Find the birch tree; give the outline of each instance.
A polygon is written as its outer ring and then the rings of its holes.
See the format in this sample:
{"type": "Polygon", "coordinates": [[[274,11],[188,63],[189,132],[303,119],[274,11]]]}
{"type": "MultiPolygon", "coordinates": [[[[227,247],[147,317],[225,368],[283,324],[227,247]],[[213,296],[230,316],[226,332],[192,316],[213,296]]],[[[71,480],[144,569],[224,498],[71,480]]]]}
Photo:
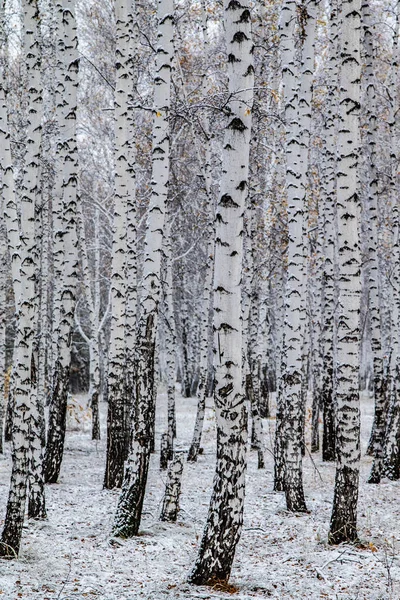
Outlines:
{"type": "Polygon", "coordinates": [[[359,132],[360,84],[360,13],[361,5],[359,0],[342,0],[339,13],[340,33],[340,77],[337,178],[338,258],[338,281],[339,297],[337,329],[336,420],[336,469],[335,488],[329,538],[331,544],[353,541],[357,538],[357,510],[360,452],[359,363],[360,329],[360,303],[361,281],[360,274],[361,262],[359,238],[359,185],[358,166],[360,147],[359,132]]]}
{"type": "Polygon", "coordinates": [[[314,64],[314,55],[316,8],[316,3],[312,2],[301,8],[301,16],[298,33],[295,28],[297,9],[295,3],[290,0],[283,5],[281,20],[281,37],[283,66],[282,75],[286,123],[286,186],[288,198],[288,225],[289,229],[287,286],[285,301],[285,321],[282,346],[282,380],[279,392],[279,419],[283,422],[277,424],[276,456],[281,463],[277,465],[285,474],[276,469],[277,480],[274,486],[279,489],[283,476],[288,510],[299,511],[306,511],[302,479],[302,458],[304,401],[302,392],[303,354],[303,346],[305,339],[305,287],[304,214],[306,206],[306,195],[308,160],[308,151],[310,135],[312,83],[314,64]],[[300,62],[296,55],[295,36],[299,35],[302,44],[300,62]]]}
{"type": "Polygon", "coordinates": [[[164,225],[167,202],[170,168],[170,135],[169,120],[171,89],[171,75],[173,52],[174,18],[174,0],[158,0],[157,7],[158,30],[154,90],[151,194],[147,220],[144,247],[144,258],[141,293],[141,312],[139,319],[137,345],[137,365],[133,427],[133,440],[127,464],[123,486],[114,522],[114,533],[122,538],[138,534],[141,518],[151,449],[153,404],[155,392],[155,349],[161,288],[160,277],[164,225]]]}
{"type": "Polygon", "coordinates": [[[376,112],[375,57],[374,30],[371,8],[368,2],[362,2],[362,20],[364,32],[364,50],[366,89],[365,98],[367,126],[368,164],[368,244],[368,274],[369,312],[371,331],[371,345],[373,357],[373,385],[375,400],[375,425],[373,435],[373,445],[374,461],[369,479],[369,483],[379,483],[382,471],[384,446],[387,384],[384,375],[383,355],[381,335],[380,296],[380,281],[378,247],[377,215],[378,207],[378,175],[376,166],[377,122],[376,112]]]}
{"type": "Polygon", "coordinates": [[[399,383],[400,367],[399,329],[400,307],[400,224],[398,192],[398,159],[399,155],[398,128],[398,121],[396,114],[399,98],[397,91],[397,86],[400,58],[399,38],[400,22],[400,2],[396,1],[395,10],[395,21],[393,37],[392,58],[388,84],[390,105],[388,120],[389,135],[391,151],[390,156],[390,197],[392,205],[392,223],[393,241],[392,245],[393,265],[392,316],[391,326],[392,332],[392,343],[390,359],[390,391],[387,423],[385,435],[384,460],[385,475],[392,480],[400,479],[400,387],[399,383]]]}
{"type": "Polygon", "coordinates": [[[130,192],[129,187],[130,183],[129,164],[127,153],[130,142],[128,135],[128,102],[130,79],[132,78],[130,48],[130,40],[132,33],[132,16],[130,3],[123,0],[119,0],[115,5],[117,34],[116,59],[115,120],[115,194],[111,289],[111,299],[112,305],[110,342],[108,364],[108,399],[106,468],[104,482],[104,488],[122,487],[124,463],[126,457],[125,418],[126,413],[125,408],[126,399],[125,390],[125,331],[126,309],[126,246],[127,224],[127,203],[130,192]]]}
{"type": "MultiPolygon", "coordinates": [[[[30,456],[31,436],[35,434],[33,422],[37,419],[35,359],[33,353],[37,321],[37,301],[35,285],[36,281],[37,254],[35,230],[35,210],[41,149],[42,98],[39,35],[39,12],[36,0],[25,0],[23,6],[24,46],[23,46],[28,84],[28,99],[26,141],[26,151],[24,159],[24,168],[21,191],[20,272],[21,293],[18,305],[18,327],[15,354],[14,414],[12,436],[12,468],[10,488],[4,525],[0,546],[0,556],[10,558],[17,557],[20,549],[27,493],[30,456]]],[[[39,437],[37,449],[41,450],[41,442],[39,437]]],[[[36,452],[32,458],[36,459],[36,452]]]]}
{"type": "Polygon", "coordinates": [[[63,223],[62,246],[62,278],[60,302],[60,315],[57,330],[57,345],[54,363],[53,385],[48,427],[48,434],[45,457],[45,480],[49,483],[56,483],[61,469],[65,437],[67,402],[71,356],[71,338],[75,312],[78,263],[76,219],[78,162],[76,127],[78,73],[79,64],[77,48],[78,43],[75,13],[75,0],[64,0],[57,10],[62,11],[62,28],[59,32],[61,57],[63,72],[58,83],[59,88],[57,109],[59,117],[61,154],[62,161],[59,166],[62,170],[62,207],[63,223]]]}
{"type": "Polygon", "coordinates": [[[336,297],[335,278],[336,244],[335,228],[336,224],[336,206],[337,170],[336,166],[337,122],[336,118],[338,102],[337,98],[338,92],[338,4],[336,0],[331,0],[330,7],[328,47],[329,57],[327,71],[327,106],[324,126],[325,130],[323,153],[323,173],[325,184],[322,189],[323,237],[323,248],[324,258],[322,272],[323,303],[322,316],[322,362],[323,366],[322,383],[322,410],[323,416],[322,457],[323,461],[334,461],[336,436],[335,431],[334,396],[334,318],[336,297]]]}
{"type": "Polygon", "coordinates": [[[208,516],[197,559],[189,578],[192,583],[205,584],[220,580],[228,581],[237,544],[242,530],[245,483],[247,427],[247,412],[244,395],[242,371],[241,285],[243,248],[243,216],[248,188],[249,155],[253,93],[253,47],[251,31],[251,13],[249,5],[230,0],[225,0],[223,7],[227,52],[230,101],[228,105],[229,116],[225,130],[221,188],[216,213],[214,290],[215,372],[215,390],[214,395],[217,425],[217,463],[208,516]]]}

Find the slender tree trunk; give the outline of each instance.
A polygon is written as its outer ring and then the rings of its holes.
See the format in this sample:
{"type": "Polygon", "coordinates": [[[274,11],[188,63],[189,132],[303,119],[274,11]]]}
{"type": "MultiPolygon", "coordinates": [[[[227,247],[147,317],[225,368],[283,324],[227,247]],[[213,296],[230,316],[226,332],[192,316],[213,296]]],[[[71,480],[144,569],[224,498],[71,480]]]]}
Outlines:
{"type": "Polygon", "coordinates": [[[322,382],[321,399],[323,419],[322,444],[322,461],[335,461],[336,431],[334,397],[334,315],[336,298],[335,277],[334,267],[336,258],[336,239],[335,234],[336,212],[336,190],[337,186],[336,151],[337,145],[336,124],[338,84],[338,17],[337,0],[331,0],[330,13],[328,83],[327,109],[325,123],[325,141],[323,149],[323,175],[325,183],[323,188],[322,209],[324,217],[323,246],[324,261],[322,278],[323,294],[322,327],[322,382]]]}
{"type": "Polygon", "coordinates": [[[164,298],[165,306],[165,340],[167,371],[167,403],[168,401],[167,417],[168,459],[172,458],[173,452],[174,439],[176,436],[176,418],[175,395],[176,359],[175,353],[176,343],[175,320],[173,302],[173,284],[172,261],[171,232],[171,217],[168,215],[165,226],[164,252],[165,256],[165,266],[166,272],[164,298]]]}
{"type": "MultiPolygon", "coordinates": [[[[39,14],[36,0],[25,0],[23,4],[24,16],[24,47],[28,84],[28,104],[25,163],[21,188],[21,218],[20,271],[21,293],[18,305],[18,325],[15,360],[14,414],[12,442],[12,468],[10,488],[4,525],[0,545],[0,557],[13,558],[18,556],[20,548],[26,501],[29,469],[29,455],[33,440],[32,420],[35,416],[36,388],[36,379],[34,371],[33,349],[37,320],[36,316],[37,306],[35,273],[37,257],[35,227],[35,204],[41,152],[41,135],[42,99],[39,39],[39,14]]],[[[40,436],[35,438],[37,448],[41,449],[40,436]]]]}
{"type": "Polygon", "coordinates": [[[328,541],[333,544],[357,540],[357,510],[360,452],[359,359],[360,327],[361,260],[359,238],[359,196],[358,162],[360,149],[359,133],[360,79],[360,0],[343,0],[340,9],[340,80],[337,182],[339,294],[337,337],[337,360],[336,393],[337,413],[336,474],[333,507],[328,541]]]}
{"type": "Polygon", "coordinates": [[[128,158],[129,143],[128,120],[128,102],[131,72],[131,58],[129,53],[133,22],[130,4],[125,0],[118,0],[115,5],[117,32],[116,63],[117,70],[115,96],[115,196],[111,286],[112,312],[109,353],[108,378],[107,454],[104,487],[109,489],[122,486],[126,453],[126,435],[125,424],[126,414],[125,363],[126,355],[125,351],[126,293],[126,258],[127,204],[130,193],[130,178],[128,158]]]}
{"type": "MultiPolygon", "coordinates": [[[[0,454],[3,454],[4,450],[4,442],[3,438],[5,419],[5,405],[6,407],[5,390],[6,362],[6,284],[7,246],[4,227],[0,224],[0,454]]],[[[3,212],[3,202],[1,198],[0,203],[0,208],[3,212]]]]}
{"type": "Polygon", "coordinates": [[[304,400],[302,392],[302,377],[303,373],[302,356],[304,343],[306,310],[304,273],[305,267],[304,244],[304,214],[306,203],[306,190],[308,163],[308,152],[310,133],[312,84],[314,63],[315,16],[315,2],[302,7],[301,32],[302,50],[301,65],[296,68],[296,58],[294,22],[297,10],[296,5],[292,0],[288,0],[284,5],[282,13],[281,37],[283,65],[283,86],[285,102],[285,113],[287,125],[287,147],[286,152],[287,166],[286,177],[288,200],[289,241],[288,248],[288,274],[285,304],[285,320],[282,350],[282,381],[280,393],[280,402],[285,404],[283,425],[280,430],[277,423],[277,433],[284,436],[285,452],[284,467],[285,471],[284,480],[287,508],[292,511],[306,511],[302,479],[302,454],[303,440],[304,400]]]}
{"type": "Polygon", "coordinates": [[[385,439],[384,458],[385,475],[392,480],[400,480],[400,362],[399,339],[400,304],[400,231],[399,204],[397,180],[399,148],[398,143],[398,120],[397,115],[398,99],[397,88],[400,59],[400,48],[398,43],[400,24],[400,2],[396,3],[396,19],[393,38],[392,59],[391,69],[389,77],[390,112],[388,120],[391,144],[390,189],[392,208],[393,244],[392,248],[393,264],[392,317],[391,321],[392,337],[392,344],[389,367],[390,377],[390,390],[388,415],[385,439]]]}
{"type": "Polygon", "coordinates": [[[37,358],[37,404],[40,416],[39,428],[43,447],[46,445],[46,427],[44,409],[46,402],[48,391],[49,365],[49,355],[48,351],[49,335],[49,318],[48,311],[49,289],[49,247],[50,225],[49,196],[43,189],[42,194],[41,219],[42,231],[41,242],[40,265],[40,294],[39,317],[39,336],[37,358]]]}
{"type": "Polygon", "coordinates": [[[76,130],[76,121],[78,74],[77,31],[75,16],[75,0],[63,0],[62,9],[63,36],[64,80],[64,101],[61,110],[63,115],[62,120],[65,125],[61,132],[64,150],[63,175],[63,217],[64,223],[63,248],[64,254],[61,308],[53,384],[53,390],[50,408],[47,441],[45,457],[45,482],[56,483],[59,477],[63,455],[66,425],[66,415],[71,355],[71,341],[75,309],[78,262],[76,220],[78,161],[76,130]]]}
{"type": "Polygon", "coordinates": [[[227,44],[229,92],[236,98],[229,103],[229,121],[225,130],[221,189],[216,214],[216,232],[214,285],[215,375],[215,401],[217,425],[217,465],[207,521],[196,562],[188,580],[196,584],[209,584],[219,580],[228,581],[236,548],[242,530],[245,483],[247,427],[247,413],[243,389],[242,362],[241,288],[243,249],[243,216],[248,188],[249,155],[254,72],[252,55],[253,47],[251,32],[251,13],[248,5],[231,0],[224,0],[224,20],[227,44]]]}
{"type": "Polygon", "coordinates": [[[366,89],[365,99],[367,124],[368,168],[368,288],[369,311],[371,332],[371,345],[373,360],[373,384],[375,400],[375,411],[373,443],[373,451],[374,459],[368,483],[379,483],[381,478],[384,454],[384,442],[387,414],[387,380],[385,382],[381,334],[380,297],[380,284],[377,223],[378,217],[378,174],[376,166],[377,157],[376,150],[377,137],[378,133],[377,126],[375,78],[375,69],[374,26],[372,21],[376,19],[371,12],[373,8],[364,0],[362,4],[362,20],[364,31],[364,54],[366,89]]]}
{"type": "MultiPolygon", "coordinates": [[[[196,462],[200,449],[204,422],[209,372],[210,326],[210,312],[213,302],[213,293],[212,289],[214,260],[214,240],[213,215],[214,210],[211,192],[212,175],[211,160],[211,139],[209,119],[206,115],[201,123],[201,127],[205,137],[204,141],[205,149],[203,162],[199,151],[197,155],[202,166],[202,174],[206,199],[205,208],[208,220],[207,229],[207,249],[203,294],[201,306],[199,382],[197,389],[197,396],[198,400],[195,424],[193,435],[187,458],[189,462],[196,462]]],[[[207,13],[205,0],[202,0],[202,31],[206,57],[209,53],[209,42],[207,13]]],[[[209,94],[210,81],[205,72],[202,79],[202,89],[204,98],[209,94]]]]}
{"type": "Polygon", "coordinates": [[[132,30],[130,36],[129,52],[131,73],[130,78],[130,87],[128,91],[128,102],[127,117],[128,137],[127,150],[128,172],[130,177],[129,192],[127,203],[127,229],[126,252],[126,267],[127,271],[126,290],[125,355],[126,367],[126,408],[127,412],[125,420],[126,444],[126,459],[129,453],[132,430],[132,419],[134,414],[136,366],[135,355],[137,328],[138,298],[137,267],[137,218],[136,185],[136,160],[137,116],[134,107],[138,76],[138,61],[139,27],[136,16],[136,1],[132,0],[131,4],[132,10],[132,30]]]}
{"type": "Polygon", "coordinates": [[[152,427],[156,389],[154,367],[160,293],[161,258],[164,224],[169,182],[169,157],[170,153],[169,122],[172,59],[173,55],[174,7],[173,0],[158,0],[158,44],[156,57],[153,134],[152,192],[150,200],[144,248],[144,257],[141,308],[137,342],[137,370],[135,388],[135,410],[132,448],[128,462],[125,477],[114,523],[114,534],[123,537],[136,536],[139,530],[148,471],[152,437],[152,427]]]}
{"type": "Polygon", "coordinates": [[[31,402],[29,422],[29,485],[28,508],[28,517],[35,519],[46,519],[45,495],[43,471],[43,405],[40,405],[40,400],[37,393],[37,384],[36,379],[37,371],[35,363],[37,360],[37,353],[33,353],[31,369],[33,385],[31,396],[31,402]]]}
{"type": "MultiPolygon", "coordinates": [[[[100,359],[99,336],[99,306],[100,298],[97,298],[97,294],[101,294],[99,290],[95,289],[95,297],[93,298],[90,280],[90,276],[87,247],[84,221],[81,206],[77,206],[78,241],[81,260],[83,285],[86,302],[88,308],[90,328],[89,338],[82,333],[89,349],[89,392],[88,404],[92,411],[92,440],[100,440],[99,402],[100,388],[100,359]]],[[[95,276],[96,282],[99,275],[99,243],[98,211],[97,209],[95,220],[95,276]]],[[[95,288],[98,287],[95,281],[95,288]]]]}

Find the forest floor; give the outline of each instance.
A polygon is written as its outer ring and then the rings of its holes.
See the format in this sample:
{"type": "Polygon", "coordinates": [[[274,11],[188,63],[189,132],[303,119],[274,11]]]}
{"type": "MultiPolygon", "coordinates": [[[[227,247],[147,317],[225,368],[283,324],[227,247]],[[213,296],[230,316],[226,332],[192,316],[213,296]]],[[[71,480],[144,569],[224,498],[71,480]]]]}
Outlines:
{"type": "MultiPolygon", "coordinates": [[[[80,405],[85,400],[79,397],[70,412],[64,461],[59,483],[46,487],[48,518],[45,522],[28,522],[24,529],[22,549],[19,561],[0,561],[0,599],[59,600],[124,600],[143,599],[152,600],[236,598],[242,600],[273,598],[277,599],[400,600],[400,483],[385,480],[379,485],[365,484],[372,461],[364,453],[372,421],[373,403],[367,396],[362,397],[363,454],[359,506],[359,532],[363,548],[350,546],[328,547],[327,541],[334,482],[334,465],[323,463],[318,455],[306,456],[304,462],[304,481],[309,514],[296,515],[287,513],[283,494],[272,492],[273,476],[272,456],[274,419],[264,420],[266,470],[257,470],[256,452],[249,454],[244,530],[237,550],[231,577],[232,593],[204,587],[191,587],[185,581],[194,562],[206,517],[214,470],[215,438],[212,400],[208,400],[203,453],[196,464],[185,464],[182,486],[181,509],[177,524],[165,524],[158,521],[166,474],[159,471],[159,454],[152,457],[141,535],[116,545],[110,544],[111,528],[119,492],[102,490],[105,453],[105,430],[101,443],[91,442],[89,415],[80,405]]],[[[188,449],[194,423],[196,400],[177,398],[177,448],[188,449]]],[[[9,447],[5,456],[0,458],[0,510],[3,518],[7,498],[11,463],[9,447]]],[[[164,429],[166,410],[166,396],[160,393],[157,415],[157,444],[164,429]]],[[[102,421],[104,427],[106,406],[102,406],[102,421]]]]}

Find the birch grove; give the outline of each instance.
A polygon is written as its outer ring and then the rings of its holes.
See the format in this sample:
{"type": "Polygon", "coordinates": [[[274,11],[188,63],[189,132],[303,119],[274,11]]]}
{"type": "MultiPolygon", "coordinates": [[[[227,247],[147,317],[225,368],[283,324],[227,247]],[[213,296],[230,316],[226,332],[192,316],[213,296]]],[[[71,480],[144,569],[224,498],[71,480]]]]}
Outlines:
{"type": "Polygon", "coordinates": [[[208,586],[216,593],[261,594],[277,597],[400,597],[396,508],[400,475],[400,377],[399,66],[400,2],[396,0],[223,0],[150,0],[145,4],[131,0],[4,0],[0,5],[0,471],[3,513],[0,558],[7,558],[5,592],[11,598],[26,594],[101,594],[111,600],[131,593],[187,598],[208,593],[191,586],[208,586]],[[81,573],[98,564],[94,589],[81,573]],[[83,564],[83,543],[88,549],[88,566],[83,564]],[[52,568],[47,555],[66,567],[52,568]],[[35,583],[20,583],[28,572],[35,583]]]}

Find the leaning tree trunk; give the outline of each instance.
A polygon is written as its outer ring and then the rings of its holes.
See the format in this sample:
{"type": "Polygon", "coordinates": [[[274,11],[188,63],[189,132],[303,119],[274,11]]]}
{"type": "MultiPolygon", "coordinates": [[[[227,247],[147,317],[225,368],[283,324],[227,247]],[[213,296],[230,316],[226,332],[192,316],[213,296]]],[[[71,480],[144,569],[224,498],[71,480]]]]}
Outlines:
{"type": "MultiPolygon", "coordinates": [[[[24,47],[28,84],[28,104],[25,163],[21,187],[21,220],[20,271],[21,293],[18,309],[18,324],[15,359],[14,414],[12,437],[12,466],[11,481],[6,514],[0,545],[0,557],[13,558],[18,556],[21,541],[28,484],[31,420],[34,416],[34,408],[32,404],[36,399],[36,383],[34,369],[33,350],[37,321],[37,304],[35,276],[37,257],[35,230],[35,206],[41,151],[41,135],[42,99],[39,39],[39,12],[36,0],[27,0],[23,3],[24,15],[24,47]]],[[[40,436],[36,441],[41,451],[40,436]]]]}
{"type": "Polygon", "coordinates": [[[242,367],[241,286],[243,249],[243,216],[248,188],[249,155],[254,74],[252,53],[251,14],[249,6],[232,0],[224,0],[224,20],[227,44],[229,92],[235,98],[229,102],[229,121],[225,130],[221,189],[216,214],[214,291],[215,365],[215,400],[217,427],[217,465],[207,521],[196,562],[188,580],[196,584],[209,584],[216,581],[227,581],[230,575],[236,547],[242,529],[245,485],[247,426],[247,413],[243,388],[242,367]]]}
{"type": "Polygon", "coordinates": [[[77,29],[75,17],[75,0],[63,0],[62,9],[62,30],[58,34],[63,36],[62,52],[64,67],[63,94],[58,95],[62,105],[57,108],[62,115],[61,138],[63,142],[63,163],[59,168],[63,168],[63,222],[64,220],[61,311],[57,335],[57,346],[54,367],[52,396],[50,408],[44,470],[46,483],[56,483],[60,472],[63,455],[65,437],[67,402],[71,356],[71,342],[76,300],[76,291],[78,263],[76,219],[78,163],[76,128],[78,74],[77,29]]]}
{"type": "Polygon", "coordinates": [[[152,187],[145,237],[140,318],[137,343],[137,369],[135,387],[135,401],[133,425],[133,441],[114,524],[114,534],[123,537],[137,535],[140,525],[151,449],[155,388],[155,372],[154,367],[159,305],[161,286],[160,280],[164,222],[168,192],[170,163],[169,119],[171,84],[171,72],[173,52],[174,10],[173,0],[158,0],[158,45],[156,59],[154,101],[152,187]]]}
{"type": "Polygon", "coordinates": [[[336,403],[337,408],[336,469],[335,488],[329,536],[329,542],[333,544],[357,540],[357,510],[360,452],[359,359],[360,335],[360,304],[361,282],[360,276],[361,260],[359,237],[359,191],[358,164],[360,148],[359,134],[360,80],[360,0],[343,0],[339,13],[340,33],[340,82],[338,142],[337,189],[339,299],[338,306],[337,348],[336,403]]]}

